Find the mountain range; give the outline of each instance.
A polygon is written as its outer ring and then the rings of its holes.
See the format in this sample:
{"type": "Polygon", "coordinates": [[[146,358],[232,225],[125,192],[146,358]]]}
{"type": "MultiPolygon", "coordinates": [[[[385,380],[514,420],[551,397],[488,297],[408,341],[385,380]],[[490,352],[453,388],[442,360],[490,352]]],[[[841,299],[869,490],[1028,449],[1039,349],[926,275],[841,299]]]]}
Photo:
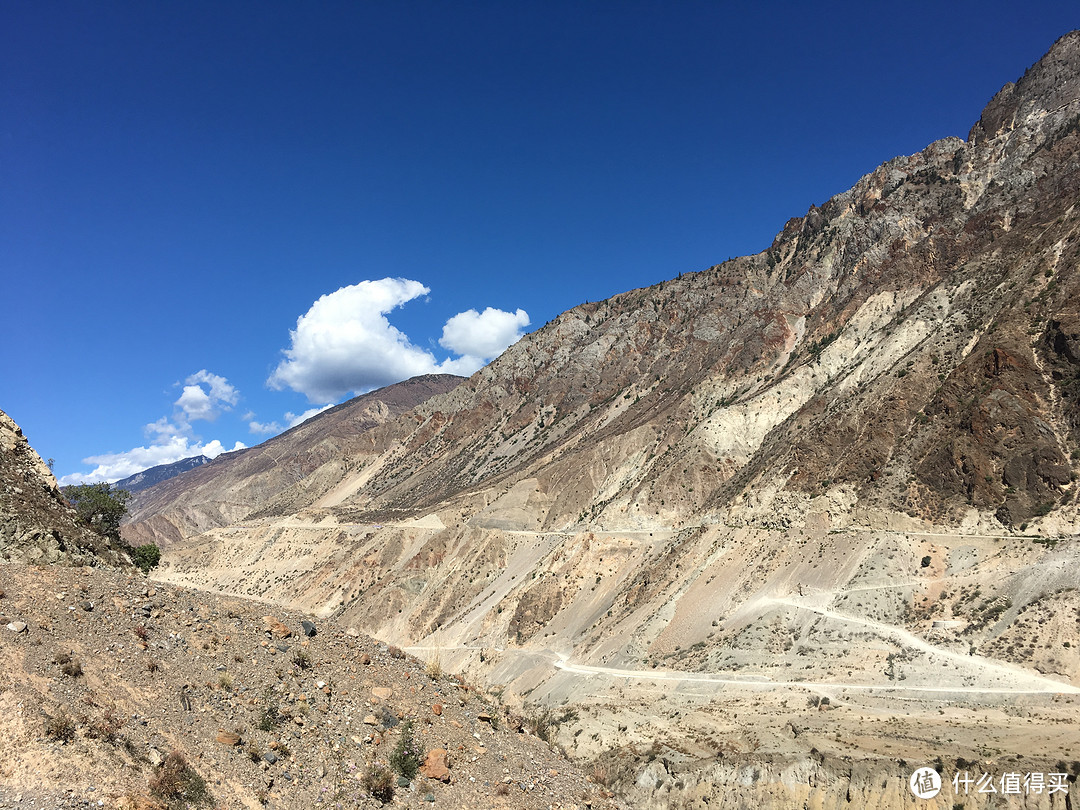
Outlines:
{"type": "Polygon", "coordinates": [[[765,251],[566,311],[468,379],[421,377],[353,400],[251,450],[223,457],[136,494],[124,536],[134,544],[155,541],[165,549],[160,581],[265,600],[326,617],[438,660],[519,705],[567,708],[558,741],[638,807],[780,807],[858,803],[888,808],[909,802],[909,764],[934,761],[946,776],[967,768],[1054,771],[1079,744],[1080,619],[1077,478],[1080,454],[1080,32],[1072,32],[990,101],[964,141],[952,136],[878,166],[848,190],[788,221],[765,251]]]}

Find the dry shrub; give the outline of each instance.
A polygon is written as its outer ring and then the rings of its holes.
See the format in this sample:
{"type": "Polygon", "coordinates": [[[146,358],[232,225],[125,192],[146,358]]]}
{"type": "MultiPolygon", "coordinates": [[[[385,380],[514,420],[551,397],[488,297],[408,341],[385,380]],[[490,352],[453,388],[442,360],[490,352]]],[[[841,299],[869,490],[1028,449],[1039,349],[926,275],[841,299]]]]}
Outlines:
{"type": "Polygon", "coordinates": [[[388,649],[388,652],[391,658],[398,659],[405,659],[406,655],[403,650],[396,646],[391,645],[388,649]]]}
{"type": "Polygon", "coordinates": [[[72,677],[79,677],[84,673],[80,662],[68,653],[58,653],[55,657],[55,663],[59,665],[63,674],[72,677]]]}
{"type": "Polygon", "coordinates": [[[106,708],[100,718],[87,724],[87,733],[91,738],[100,739],[110,743],[115,743],[119,735],[120,729],[125,725],[126,719],[112,708],[106,708]]]}
{"type": "Polygon", "coordinates": [[[44,728],[45,733],[49,738],[65,742],[69,742],[75,738],[76,724],[64,708],[60,708],[56,714],[46,720],[44,728]]]}
{"type": "Polygon", "coordinates": [[[189,766],[182,752],[175,750],[168,754],[156,773],[149,781],[149,788],[152,794],[163,800],[171,807],[180,807],[190,805],[211,805],[212,801],[205,780],[189,766]]]}
{"type": "Polygon", "coordinates": [[[377,765],[373,765],[364,772],[362,779],[362,786],[371,796],[383,804],[386,804],[393,800],[395,789],[395,780],[392,773],[384,767],[377,765]]]}
{"type": "Polygon", "coordinates": [[[442,676],[443,672],[440,658],[436,656],[429,660],[426,665],[426,674],[433,680],[437,680],[442,676]]]}

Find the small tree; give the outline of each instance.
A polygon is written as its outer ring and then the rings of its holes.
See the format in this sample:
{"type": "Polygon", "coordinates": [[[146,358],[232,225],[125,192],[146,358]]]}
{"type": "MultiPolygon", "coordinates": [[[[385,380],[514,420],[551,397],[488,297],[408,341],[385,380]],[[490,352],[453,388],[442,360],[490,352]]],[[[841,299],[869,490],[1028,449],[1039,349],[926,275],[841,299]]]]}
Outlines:
{"type": "Polygon", "coordinates": [[[74,507],[79,521],[86,525],[103,537],[116,541],[120,540],[120,523],[127,511],[127,502],[131,496],[127,490],[113,489],[109,483],[86,484],[66,487],[64,493],[74,507]]]}

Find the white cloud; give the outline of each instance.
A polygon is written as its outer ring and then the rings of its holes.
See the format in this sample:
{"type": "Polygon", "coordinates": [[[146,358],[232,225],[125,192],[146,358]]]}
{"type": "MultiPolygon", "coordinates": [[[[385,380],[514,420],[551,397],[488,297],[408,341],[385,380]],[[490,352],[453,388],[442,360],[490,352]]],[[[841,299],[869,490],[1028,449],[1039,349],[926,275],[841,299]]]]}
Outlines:
{"type": "Polygon", "coordinates": [[[481,313],[471,309],[451,317],[444,326],[440,345],[458,354],[489,360],[499,355],[522,336],[522,330],[530,324],[529,315],[521,308],[512,313],[489,307],[481,313]]]}
{"type": "Polygon", "coordinates": [[[239,399],[239,392],[223,377],[209,372],[204,369],[186,378],[185,383],[189,385],[206,383],[210,389],[210,397],[217,402],[224,403],[228,406],[235,406],[239,399]]]}
{"type": "Polygon", "coordinates": [[[289,424],[290,429],[306,421],[314,416],[327,410],[333,406],[333,402],[322,406],[309,409],[298,415],[291,412],[286,412],[285,417],[289,424]]]}
{"type": "Polygon", "coordinates": [[[105,481],[112,482],[152,467],[200,455],[214,458],[224,452],[244,449],[246,445],[238,441],[229,450],[217,439],[203,443],[200,437],[194,436],[190,423],[194,420],[214,420],[224,411],[230,410],[239,400],[239,392],[223,377],[203,369],[187,377],[180,396],[174,403],[176,408],[172,418],[163,417],[144,426],[144,433],[149,440],[148,445],[134,448],[125,452],[97,455],[83,459],[83,463],[96,466],[90,473],[74,473],[59,479],[63,485],[105,481]]]}
{"type": "Polygon", "coordinates": [[[239,392],[222,377],[203,369],[187,378],[181,395],[174,404],[184,413],[184,420],[199,420],[214,421],[222,410],[229,410],[239,401],[239,392]]]}
{"type": "MultiPolygon", "coordinates": [[[[134,448],[125,452],[93,456],[83,459],[84,463],[97,466],[88,474],[76,473],[62,477],[59,482],[64,485],[92,483],[103,481],[113,482],[154,466],[171,463],[187,458],[199,455],[215,458],[227,450],[218,439],[206,443],[192,442],[187,436],[175,435],[162,442],[134,448]]],[[[238,441],[229,451],[244,449],[245,445],[238,441]]]]}
{"type": "Polygon", "coordinates": [[[386,278],[378,280],[366,280],[320,297],[297,321],[296,329],[290,331],[291,346],[267,382],[270,387],[279,390],[287,387],[306,395],[311,402],[336,401],[347,393],[366,391],[422,374],[437,373],[472,374],[519,337],[521,328],[530,322],[523,309],[512,314],[489,308],[480,315],[474,310],[454,316],[446,324],[441,345],[463,356],[438,362],[431,352],[413,345],[407,336],[388,322],[386,314],[431,291],[418,281],[398,278],[386,278]]]}

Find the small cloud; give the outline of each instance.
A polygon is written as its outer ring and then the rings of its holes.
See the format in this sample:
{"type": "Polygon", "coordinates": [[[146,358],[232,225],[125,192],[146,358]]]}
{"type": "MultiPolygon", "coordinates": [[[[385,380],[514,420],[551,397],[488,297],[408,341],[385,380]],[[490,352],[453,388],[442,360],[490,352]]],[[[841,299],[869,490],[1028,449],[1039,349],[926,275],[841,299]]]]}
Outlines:
{"type": "Polygon", "coordinates": [[[333,406],[333,402],[316,408],[309,409],[298,415],[291,412],[286,412],[285,418],[288,422],[290,428],[294,427],[306,421],[314,416],[327,410],[333,406]]]}
{"type": "Polygon", "coordinates": [[[209,394],[212,400],[230,407],[236,405],[239,399],[239,392],[223,377],[209,372],[204,369],[188,377],[185,382],[189,385],[194,384],[205,384],[209,386],[209,394]]]}
{"type": "Polygon", "coordinates": [[[225,378],[203,369],[187,378],[180,397],[174,404],[181,410],[185,421],[200,420],[213,421],[219,416],[222,410],[229,410],[239,401],[239,393],[225,378]]]}
{"type": "Polygon", "coordinates": [[[253,419],[249,419],[248,425],[250,433],[258,435],[268,435],[280,433],[282,429],[281,425],[275,421],[267,423],[261,423],[253,419]]]}
{"type": "Polygon", "coordinates": [[[458,354],[478,358],[489,361],[500,354],[522,336],[522,330],[531,323],[527,312],[520,308],[512,313],[489,307],[481,313],[471,309],[451,317],[444,326],[440,345],[458,354]]]}

